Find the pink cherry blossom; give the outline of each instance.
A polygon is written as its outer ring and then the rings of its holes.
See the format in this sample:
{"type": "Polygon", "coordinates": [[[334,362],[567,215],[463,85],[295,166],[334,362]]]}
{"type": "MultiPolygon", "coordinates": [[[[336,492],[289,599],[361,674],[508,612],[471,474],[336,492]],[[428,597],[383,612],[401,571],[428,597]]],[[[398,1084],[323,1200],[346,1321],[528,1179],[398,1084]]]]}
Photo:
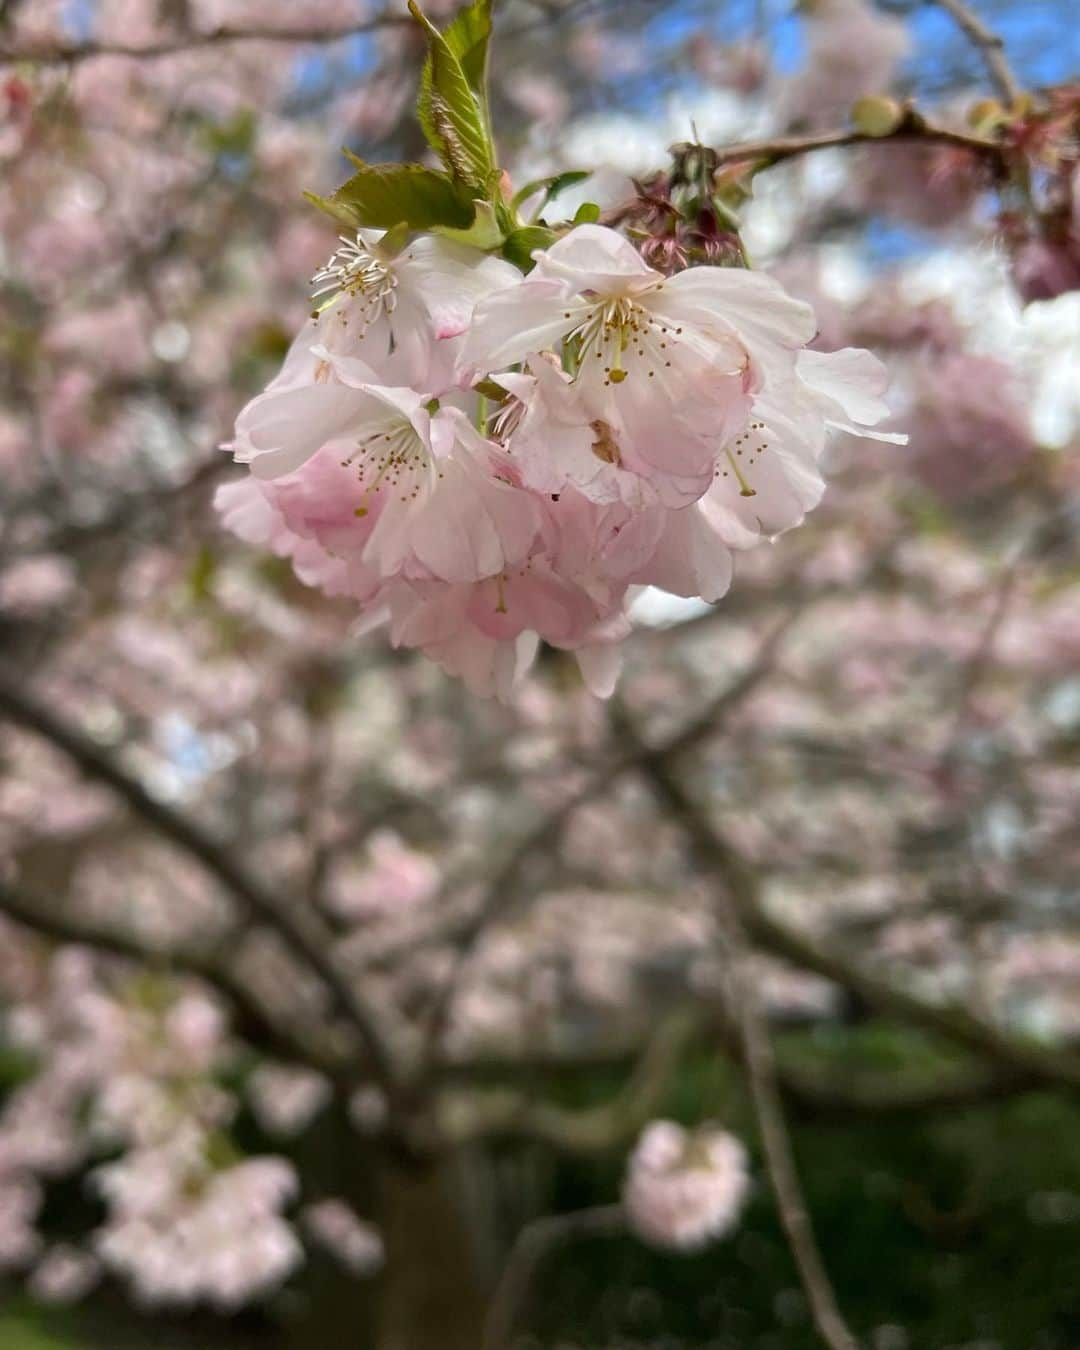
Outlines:
{"type": "Polygon", "coordinates": [[[632,1229],[649,1244],[681,1250],[695,1250],[730,1232],[737,1222],[748,1197],[750,1183],[746,1150],[739,1140],[725,1131],[707,1128],[690,1133],[672,1121],[655,1121],[645,1129],[629,1161],[622,1198],[632,1229]]]}

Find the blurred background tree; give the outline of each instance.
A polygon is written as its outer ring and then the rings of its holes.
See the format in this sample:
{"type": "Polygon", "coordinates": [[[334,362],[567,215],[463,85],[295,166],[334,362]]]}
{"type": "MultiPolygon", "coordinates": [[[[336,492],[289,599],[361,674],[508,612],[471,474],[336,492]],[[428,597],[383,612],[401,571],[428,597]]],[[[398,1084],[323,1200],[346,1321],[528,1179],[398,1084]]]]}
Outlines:
{"type": "Polygon", "coordinates": [[[353,630],[354,615],[222,531],[209,497],[237,472],[219,450],[240,405],[271,376],[309,305],[305,280],[334,248],[333,231],[301,199],[340,178],[339,146],[376,161],[424,154],[411,106],[424,43],[403,11],[344,0],[8,0],[0,5],[0,355],[0,911],[0,1251],[3,1347],[261,1346],[476,1350],[481,1346],[795,1349],[815,1343],[814,1319],[769,1191],[760,1100],[776,1084],[828,1276],[858,1342],[872,1349],[1069,1350],[1080,1342],[1079,957],[1077,914],[1080,611],[1076,567],[1080,343],[1077,28],[1069,0],[952,2],[507,0],[500,13],[492,98],[503,157],[516,183],[571,168],[596,171],[578,195],[617,204],[670,168],[672,142],[710,146],[749,255],[817,307],[824,351],[854,341],[886,359],[902,449],[857,440],[830,455],[828,497],[803,530],[740,558],[732,593],[715,607],[646,591],[616,701],[597,704],[564,654],[548,651],[508,707],[479,702],[432,665],[353,630]],[[658,1117],[728,1131],[749,1148],[750,1193],[718,1241],[693,1254],[646,1244],[622,1180],[639,1134],[658,1117]],[[1001,146],[989,160],[950,143],[848,144],[789,156],[790,138],[851,137],[911,106],[943,128],[1001,146]],[[764,1061],[747,1081],[744,1062],[767,1021],[764,1061]]]}

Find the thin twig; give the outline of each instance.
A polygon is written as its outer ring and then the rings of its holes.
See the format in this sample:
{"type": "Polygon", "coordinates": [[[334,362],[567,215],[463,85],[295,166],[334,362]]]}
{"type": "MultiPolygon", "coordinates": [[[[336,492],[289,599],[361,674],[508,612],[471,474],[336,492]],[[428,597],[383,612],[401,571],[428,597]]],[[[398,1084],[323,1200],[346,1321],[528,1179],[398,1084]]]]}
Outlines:
{"type": "Polygon", "coordinates": [[[783,1112],[772,1046],[753,981],[747,977],[747,947],[739,920],[727,892],[722,890],[717,899],[716,911],[727,957],[732,1014],[739,1028],[745,1069],[755,1110],[767,1171],[781,1221],[805,1292],[813,1321],[823,1342],[832,1350],[857,1350],[857,1343],[842,1316],[815,1237],[811,1218],[804,1197],[783,1112]]]}
{"type": "Polygon", "coordinates": [[[621,1205],[609,1205],[537,1219],[521,1230],[511,1250],[490,1308],[482,1350],[509,1350],[516,1325],[538,1267],[555,1245],[580,1238],[617,1236],[624,1230],[625,1220],[621,1205]]]}
{"type": "Polygon", "coordinates": [[[612,785],[621,775],[640,767],[643,757],[678,754],[720,732],[729,717],[774,667],[778,648],[798,614],[793,609],[764,637],[753,663],[658,749],[637,745],[614,760],[593,769],[584,783],[507,851],[488,884],[479,904],[454,933],[456,948],[446,980],[437,996],[428,1019],[428,1058],[437,1063],[456,998],[476,948],[485,931],[500,918],[518,894],[527,865],[539,854],[552,854],[570,817],[580,808],[612,785]]]}
{"type": "Polygon", "coordinates": [[[990,671],[994,657],[994,650],[1000,630],[1008,615],[1020,576],[1023,558],[1018,554],[1001,572],[994,587],[992,604],[974,650],[962,669],[952,725],[939,758],[939,765],[946,768],[955,757],[960,739],[970,716],[972,703],[979,686],[990,671]]]}
{"type": "Polygon", "coordinates": [[[983,157],[995,159],[1001,156],[1001,146],[994,140],[924,122],[920,119],[909,119],[888,135],[874,135],[854,129],[839,129],[813,134],[784,136],[709,148],[717,166],[745,161],[766,160],[770,165],[819,150],[872,144],[883,145],[905,142],[949,145],[983,157]]]}
{"type": "MultiPolygon", "coordinates": [[[[233,974],[228,964],[205,950],[174,946],[155,948],[130,930],[94,922],[66,911],[19,886],[0,880],[0,911],[19,925],[53,941],[85,945],[99,951],[196,979],[212,987],[238,1013],[238,1031],[260,1051],[306,1065],[333,1078],[339,1077],[345,1063],[321,1037],[318,1044],[294,1018],[280,1017],[272,1013],[246,984],[233,974]]],[[[219,937],[215,945],[234,950],[240,934],[219,937]]]]}
{"type": "MultiPolygon", "coordinates": [[[[721,938],[726,951],[731,1012],[739,1031],[745,1068],[757,1119],[767,1170],[782,1224],[820,1338],[830,1350],[857,1350],[857,1344],[841,1313],[816,1242],[785,1123],[772,1048],[753,982],[747,975],[748,948],[731,888],[724,884],[717,895],[716,910],[721,938]]],[[[685,826],[687,798],[669,762],[654,758],[645,761],[646,777],[674,819],[685,826]]],[[[619,704],[614,705],[614,720],[623,733],[636,742],[636,733],[619,704]]],[[[704,869],[712,865],[711,856],[693,833],[689,837],[704,869]]]]}
{"type": "Polygon", "coordinates": [[[948,12],[979,53],[990,77],[1005,104],[1010,107],[1014,105],[1022,92],[1022,88],[1013,71],[1004,51],[1004,42],[1000,35],[991,29],[961,0],[930,0],[948,12]]]}
{"type": "Polygon", "coordinates": [[[506,1137],[541,1141],[561,1151],[579,1156],[597,1156],[621,1147],[654,1118],[687,1045],[700,1030],[697,1019],[684,1009],[661,1022],[616,1096],[600,1106],[571,1110],[541,1099],[536,1101],[513,1089],[498,1088],[468,1093],[446,1093],[439,1118],[445,1137],[459,1144],[473,1139],[506,1137]]]}

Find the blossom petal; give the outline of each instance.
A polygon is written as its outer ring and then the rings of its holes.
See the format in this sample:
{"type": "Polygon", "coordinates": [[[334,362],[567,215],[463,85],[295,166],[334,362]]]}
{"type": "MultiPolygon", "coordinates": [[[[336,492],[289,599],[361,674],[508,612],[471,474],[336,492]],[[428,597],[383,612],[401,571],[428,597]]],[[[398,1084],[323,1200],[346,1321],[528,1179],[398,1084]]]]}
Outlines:
{"type": "Polygon", "coordinates": [[[888,374],[883,364],[869,350],[846,348],[828,353],[807,350],[799,352],[796,361],[796,370],[800,379],[823,400],[832,405],[829,414],[831,420],[833,411],[841,411],[845,420],[872,425],[890,416],[890,409],[882,397],[888,382],[888,374]]]}
{"type": "Polygon", "coordinates": [[[593,306],[582,299],[567,300],[562,284],[552,281],[528,280],[513,288],[488,297],[475,307],[472,326],[466,338],[462,355],[462,364],[486,371],[496,371],[556,345],[593,306]]]}
{"type": "Polygon", "coordinates": [[[622,656],[620,648],[612,643],[579,648],[574,653],[586,687],[596,698],[609,699],[614,692],[622,666],[622,656]]]}
{"type": "Polygon", "coordinates": [[[651,287],[663,282],[662,274],[649,267],[627,239],[610,228],[592,224],[583,224],[571,230],[548,249],[535,251],[536,270],[532,275],[539,281],[555,281],[571,286],[574,291],[591,290],[603,295],[617,295],[651,287]]]}
{"type": "Polygon", "coordinates": [[[395,269],[403,283],[407,281],[428,313],[436,339],[443,339],[465,333],[477,302],[496,291],[517,285],[521,280],[521,273],[512,264],[450,241],[428,236],[414,240],[396,261],[395,269]]]}

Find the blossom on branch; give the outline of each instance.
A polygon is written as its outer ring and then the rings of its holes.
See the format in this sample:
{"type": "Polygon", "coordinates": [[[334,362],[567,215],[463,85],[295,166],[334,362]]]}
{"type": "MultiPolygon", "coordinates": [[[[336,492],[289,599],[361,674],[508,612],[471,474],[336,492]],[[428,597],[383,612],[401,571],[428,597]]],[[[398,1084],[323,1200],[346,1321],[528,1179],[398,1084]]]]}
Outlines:
{"type": "Polygon", "coordinates": [[[364,165],[318,207],[353,227],[313,279],[315,310],[289,349],[280,374],[240,412],[230,449],[253,479],[221,488],[216,502],[227,524],[243,537],[291,559],[301,580],[365,607],[364,628],[387,622],[394,646],[420,649],[476,693],[508,699],[542,642],[576,654],[587,687],[603,697],[613,692],[630,603],[643,585],[717,602],[732,580],[731,550],[748,548],[799,524],[824,491],[819,464],[830,429],[860,434],[887,416],[884,370],[868,352],[809,352],[818,330],[814,312],[773,278],[750,269],[710,151],[676,146],[673,168],[644,214],[617,210],[628,235],[599,223],[600,206],[585,202],[569,224],[554,230],[541,214],[574,173],[527,185],[516,197],[500,167],[488,120],[485,75],[490,14],[481,2],[467,12],[476,28],[465,58],[463,28],[444,38],[414,3],[409,6],[431,48],[416,112],[444,172],[420,164],[364,165]]]}
{"type": "Polygon", "coordinates": [[[590,689],[610,694],[634,588],[648,584],[715,602],[731,583],[731,554],[797,525],[825,488],[818,467],[829,429],[864,432],[885,416],[883,367],[868,353],[805,351],[817,328],[811,310],[770,278],[740,268],[695,267],[669,277],[649,267],[628,240],[609,228],[584,223],[535,256],[534,270],[507,286],[506,264],[465,248],[409,246],[394,278],[364,237],[318,275],[335,277],[335,299],[294,343],[279,377],[240,414],[232,450],[254,478],[219,489],[218,506],[227,524],[243,537],[292,559],[301,580],[366,605],[369,622],[387,620],[394,645],[419,648],[479,693],[507,698],[535,655],[539,640],[576,653],[590,689]],[[419,374],[400,384],[406,366],[419,374]]]}

